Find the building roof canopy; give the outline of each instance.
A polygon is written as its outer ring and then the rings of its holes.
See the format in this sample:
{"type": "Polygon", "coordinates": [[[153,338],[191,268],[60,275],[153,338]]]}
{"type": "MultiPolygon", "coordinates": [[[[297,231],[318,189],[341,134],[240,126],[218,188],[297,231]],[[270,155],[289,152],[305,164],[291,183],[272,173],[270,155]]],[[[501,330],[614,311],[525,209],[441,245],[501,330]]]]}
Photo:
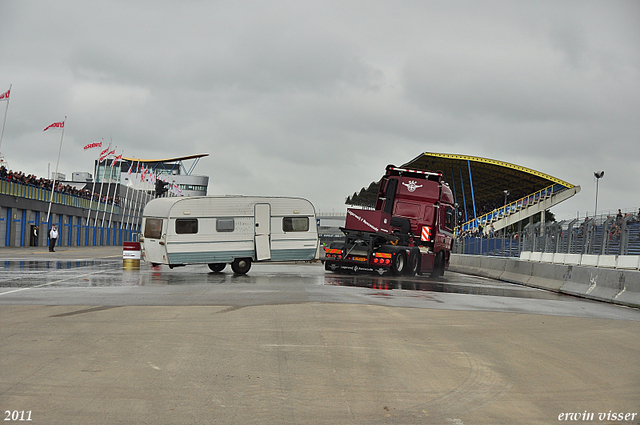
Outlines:
{"type": "MultiPolygon", "coordinates": [[[[457,202],[462,206],[464,202],[470,207],[474,198],[477,207],[481,207],[504,201],[504,191],[509,190],[508,198],[509,202],[526,196],[550,186],[557,184],[567,188],[573,188],[573,185],[557,178],[541,172],[521,166],[502,161],[473,156],[425,152],[407,163],[401,165],[402,168],[416,169],[442,172],[445,180],[451,187],[457,202]],[[471,189],[473,184],[473,196],[471,189]]],[[[377,196],[377,183],[372,183],[367,189],[363,189],[354,201],[360,200],[365,202],[352,202],[356,205],[364,205],[377,196]],[[367,193],[371,191],[376,193],[367,193]]]]}

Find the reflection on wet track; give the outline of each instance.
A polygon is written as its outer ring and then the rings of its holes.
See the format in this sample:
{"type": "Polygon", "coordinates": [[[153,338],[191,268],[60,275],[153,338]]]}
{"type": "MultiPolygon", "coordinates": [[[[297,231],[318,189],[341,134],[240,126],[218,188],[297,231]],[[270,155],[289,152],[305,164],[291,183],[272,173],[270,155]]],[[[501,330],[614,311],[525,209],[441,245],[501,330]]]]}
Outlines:
{"type": "Polygon", "coordinates": [[[563,296],[554,293],[488,279],[449,273],[443,277],[437,278],[418,276],[411,278],[393,278],[370,275],[344,275],[325,272],[322,268],[307,264],[299,265],[254,265],[254,269],[247,275],[235,275],[228,268],[222,273],[211,272],[204,266],[193,266],[171,269],[161,266],[153,268],[143,262],[141,270],[122,270],[122,263],[117,260],[35,261],[22,261],[4,260],[0,272],[0,287],[34,287],[45,284],[49,287],[102,287],[158,285],[189,285],[259,284],[272,280],[311,277],[314,283],[332,286],[355,287],[384,290],[398,289],[412,291],[421,291],[511,297],[550,299],[558,299],[563,296]]]}
{"type": "Polygon", "coordinates": [[[490,279],[448,272],[441,278],[418,276],[407,278],[391,278],[372,275],[345,275],[326,272],[320,263],[278,264],[262,263],[254,264],[247,275],[235,275],[228,266],[222,273],[212,272],[204,265],[170,268],[163,266],[153,269],[150,264],[142,262],[140,270],[123,270],[121,259],[46,261],[6,260],[0,262],[0,304],[80,305],[85,306],[116,306],[137,305],[164,306],[174,305],[229,306],[236,308],[265,305],[282,305],[314,302],[364,304],[426,309],[475,310],[503,312],[640,320],[638,311],[590,301],[490,279]]]}

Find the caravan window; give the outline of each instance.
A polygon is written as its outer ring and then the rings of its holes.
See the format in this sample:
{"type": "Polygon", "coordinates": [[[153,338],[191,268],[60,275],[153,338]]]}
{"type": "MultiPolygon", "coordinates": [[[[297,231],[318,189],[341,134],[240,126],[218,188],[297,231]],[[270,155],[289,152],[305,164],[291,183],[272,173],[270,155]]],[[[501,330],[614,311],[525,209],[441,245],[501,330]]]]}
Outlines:
{"type": "Polygon", "coordinates": [[[309,217],[283,217],[283,232],[305,232],[309,230],[309,217]]]}
{"type": "Polygon", "coordinates": [[[160,239],[161,237],[163,220],[159,219],[147,218],[146,221],[144,231],[144,237],[152,239],[160,239]]]}
{"type": "Polygon", "coordinates": [[[188,219],[176,219],[175,224],[175,230],[176,234],[194,234],[198,233],[198,220],[194,218],[190,218],[188,219]]]}
{"type": "Polygon", "coordinates": [[[223,219],[217,219],[216,222],[216,230],[219,232],[233,232],[234,230],[234,219],[232,218],[225,218],[223,219]]]}

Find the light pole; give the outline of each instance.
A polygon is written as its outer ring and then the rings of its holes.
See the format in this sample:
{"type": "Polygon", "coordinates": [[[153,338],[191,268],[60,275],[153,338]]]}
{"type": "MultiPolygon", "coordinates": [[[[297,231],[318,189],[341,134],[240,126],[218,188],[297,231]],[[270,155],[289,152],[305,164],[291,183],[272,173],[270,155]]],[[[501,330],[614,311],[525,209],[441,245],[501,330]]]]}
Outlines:
{"type": "Polygon", "coordinates": [[[597,205],[598,195],[599,179],[603,177],[605,172],[604,171],[600,171],[598,172],[594,172],[594,175],[596,179],[596,186],[595,205],[594,218],[596,217],[597,213],[597,205]]]}

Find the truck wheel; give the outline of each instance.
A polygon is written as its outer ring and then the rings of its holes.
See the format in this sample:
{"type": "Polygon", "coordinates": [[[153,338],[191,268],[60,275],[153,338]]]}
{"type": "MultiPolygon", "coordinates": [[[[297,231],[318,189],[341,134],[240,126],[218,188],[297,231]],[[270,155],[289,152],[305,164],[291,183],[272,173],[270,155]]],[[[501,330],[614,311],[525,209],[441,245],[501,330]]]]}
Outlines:
{"type": "Polygon", "coordinates": [[[434,266],[432,271],[430,277],[439,277],[443,275],[444,273],[444,255],[443,251],[440,251],[436,256],[435,260],[434,261],[434,266]]]}
{"type": "Polygon", "coordinates": [[[406,259],[404,251],[398,251],[395,255],[392,261],[391,268],[392,274],[397,276],[402,275],[405,269],[406,265],[406,259]]]}
{"type": "Polygon", "coordinates": [[[251,259],[249,258],[236,258],[231,265],[233,272],[237,274],[246,274],[249,270],[251,266],[251,259]]]}
{"type": "Polygon", "coordinates": [[[207,265],[211,271],[218,273],[222,271],[226,266],[226,264],[224,263],[211,263],[207,265]]]}
{"type": "Polygon", "coordinates": [[[407,266],[405,270],[405,275],[410,277],[415,276],[419,269],[420,253],[419,251],[412,251],[409,256],[408,262],[407,266]]]}

